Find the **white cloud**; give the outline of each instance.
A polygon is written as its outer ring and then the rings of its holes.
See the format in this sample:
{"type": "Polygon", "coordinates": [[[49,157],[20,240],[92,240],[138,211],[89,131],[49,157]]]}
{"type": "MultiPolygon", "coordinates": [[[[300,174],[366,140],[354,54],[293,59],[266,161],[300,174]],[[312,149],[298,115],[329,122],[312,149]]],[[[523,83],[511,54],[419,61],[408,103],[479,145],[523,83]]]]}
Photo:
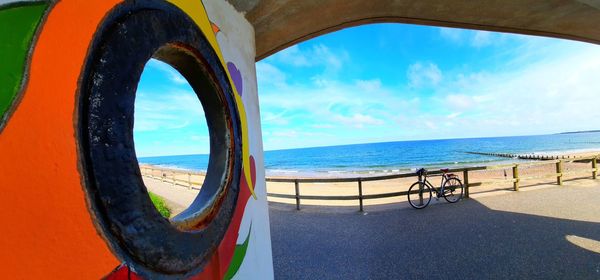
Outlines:
{"type": "Polygon", "coordinates": [[[299,134],[296,130],[283,130],[281,131],[276,131],[272,133],[272,136],[276,137],[289,138],[297,138],[299,134]]]}
{"type": "Polygon", "coordinates": [[[503,42],[506,37],[504,33],[493,32],[478,30],[469,30],[453,28],[440,27],[439,32],[440,36],[446,40],[451,42],[457,45],[469,45],[473,47],[478,48],[484,47],[503,42]]]}
{"type": "Polygon", "coordinates": [[[343,52],[341,54],[336,54],[331,51],[328,47],[322,44],[313,46],[314,57],[315,60],[322,61],[325,65],[326,69],[333,71],[340,70],[343,64],[343,61],[347,53],[343,52]]]}
{"type": "Polygon", "coordinates": [[[287,111],[284,111],[280,113],[275,114],[275,113],[268,111],[264,111],[266,112],[261,112],[261,121],[263,125],[287,125],[289,124],[289,120],[286,116],[287,111]]]}
{"type": "Polygon", "coordinates": [[[272,85],[282,87],[286,85],[286,75],[278,68],[270,63],[264,61],[260,61],[256,63],[257,79],[259,85],[272,85]]]}
{"type": "Polygon", "coordinates": [[[468,83],[458,82],[441,85],[442,88],[451,88],[452,92],[444,93],[443,89],[438,93],[443,97],[438,100],[442,106],[448,106],[463,113],[452,119],[468,125],[463,127],[466,134],[471,136],[494,135],[507,135],[541,133],[551,133],[570,130],[598,129],[592,120],[600,117],[596,100],[600,91],[600,80],[596,77],[600,71],[600,47],[588,45],[580,45],[579,51],[559,56],[549,57],[545,60],[490,75],[457,75],[456,81],[468,76],[477,77],[468,83]]]}
{"type": "Polygon", "coordinates": [[[432,130],[436,130],[438,128],[436,124],[434,122],[430,121],[424,121],[425,126],[430,129],[432,130]]]}
{"type": "Polygon", "coordinates": [[[455,113],[448,114],[446,117],[446,118],[451,119],[453,119],[458,117],[463,113],[461,112],[453,112],[455,113]]]}
{"type": "Polygon", "coordinates": [[[339,115],[334,116],[334,120],[335,120],[345,125],[352,126],[356,128],[363,128],[366,126],[379,126],[384,124],[385,122],[370,115],[360,114],[362,113],[356,113],[351,116],[347,116],[339,115]]]}
{"type": "Polygon", "coordinates": [[[320,129],[328,129],[335,128],[335,126],[331,124],[316,124],[311,126],[313,127],[311,128],[320,129]]]}
{"type": "Polygon", "coordinates": [[[448,40],[455,42],[461,42],[464,32],[462,29],[454,28],[443,27],[439,27],[439,30],[440,36],[448,40]]]}
{"type": "Polygon", "coordinates": [[[297,67],[306,66],[310,66],[312,62],[309,62],[309,58],[301,51],[298,45],[294,45],[277,53],[272,56],[272,59],[285,64],[292,65],[297,67]]]}
{"type": "Polygon", "coordinates": [[[198,123],[205,123],[204,113],[200,102],[194,92],[173,89],[170,92],[162,93],[138,92],[136,98],[134,131],[139,132],[179,129],[187,127],[193,122],[198,123]]]}
{"type": "Polygon", "coordinates": [[[473,97],[462,94],[451,94],[446,96],[445,100],[446,104],[450,105],[453,109],[468,109],[476,104],[473,97]]]}
{"type": "Polygon", "coordinates": [[[475,31],[471,41],[471,44],[475,47],[479,48],[480,47],[484,47],[492,44],[493,42],[493,33],[486,31],[475,31]]]}
{"type": "Polygon", "coordinates": [[[178,73],[172,73],[170,77],[170,78],[174,83],[179,84],[186,84],[187,82],[187,80],[177,72],[178,73]]]}
{"type": "MultiPolygon", "coordinates": [[[[367,111],[388,111],[412,108],[418,102],[418,98],[405,98],[394,93],[391,89],[381,86],[377,91],[377,98],[372,98],[372,95],[365,95],[364,84],[356,83],[344,83],[339,81],[322,79],[312,84],[287,85],[280,87],[268,87],[262,88],[260,93],[261,113],[268,112],[285,112],[277,117],[290,119],[293,114],[298,114],[304,119],[315,119],[321,122],[329,120],[338,115],[344,115],[349,116],[367,111]]],[[[275,114],[267,114],[262,120],[274,120],[275,114]]]]}
{"type": "Polygon", "coordinates": [[[382,85],[381,84],[381,80],[377,79],[372,79],[374,80],[357,80],[356,82],[356,86],[360,89],[367,92],[376,92],[380,90],[382,85]]]}
{"type": "Polygon", "coordinates": [[[188,83],[186,79],[175,69],[169,65],[165,63],[155,59],[150,59],[152,60],[148,61],[147,66],[161,71],[166,74],[169,79],[170,80],[176,84],[182,85],[188,83]]]}
{"type": "Polygon", "coordinates": [[[407,75],[410,85],[417,88],[422,87],[437,86],[442,80],[443,76],[441,71],[437,65],[433,63],[429,62],[425,63],[417,62],[411,65],[410,65],[407,71],[407,75]]]}
{"type": "Polygon", "coordinates": [[[310,47],[301,48],[299,45],[295,45],[279,52],[266,59],[267,62],[272,65],[276,64],[282,66],[288,66],[304,68],[309,67],[319,67],[323,69],[322,75],[328,77],[338,73],[344,67],[344,62],[349,61],[349,55],[347,51],[343,49],[339,49],[333,50],[329,47],[323,44],[317,44],[310,47]]]}
{"type": "MultiPolygon", "coordinates": [[[[582,44],[556,43],[545,38],[520,37],[511,41],[518,47],[502,51],[507,63],[479,72],[474,72],[460,66],[452,68],[445,66],[443,71],[435,64],[427,61],[414,63],[406,72],[410,83],[408,87],[395,87],[377,78],[352,80],[326,74],[315,76],[307,82],[295,79],[292,75],[287,76],[269,61],[256,64],[259,71],[259,95],[266,149],[353,143],[368,141],[391,141],[405,139],[451,138],[548,133],[570,130],[580,130],[598,128],[592,120],[600,118],[600,111],[595,101],[600,93],[600,47],[582,44]],[[315,132],[327,132],[332,135],[315,135],[315,132]]],[[[462,31],[454,35],[451,30],[446,36],[460,38],[465,44],[483,47],[495,44],[504,35],[473,31],[462,31]]],[[[338,55],[332,61],[333,68],[345,66],[344,55],[338,55]]],[[[326,61],[327,53],[334,54],[327,48],[321,48],[322,62],[326,61]]],[[[301,53],[315,54],[314,49],[308,49],[301,53]]],[[[314,63],[312,56],[306,56],[309,64],[314,63]]]]}
{"type": "Polygon", "coordinates": [[[184,154],[208,154],[210,149],[208,129],[202,106],[194,92],[190,90],[181,90],[177,87],[166,90],[162,89],[140,89],[136,94],[134,122],[134,139],[137,156],[150,156],[184,154]]]}
{"type": "Polygon", "coordinates": [[[205,135],[192,135],[191,137],[190,135],[190,140],[197,141],[203,141],[208,142],[210,140],[209,136],[205,135]]]}

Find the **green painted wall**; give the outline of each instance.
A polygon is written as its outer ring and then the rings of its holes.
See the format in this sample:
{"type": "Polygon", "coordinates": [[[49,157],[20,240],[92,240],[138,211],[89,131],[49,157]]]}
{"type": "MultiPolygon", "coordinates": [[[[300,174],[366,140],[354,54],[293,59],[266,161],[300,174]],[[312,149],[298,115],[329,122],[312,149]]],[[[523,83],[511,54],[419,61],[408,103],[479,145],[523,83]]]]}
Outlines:
{"type": "Polygon", "coordinates": [[[248,246],[252,229],[252,225],[250,225],[250,228],[248,234],[245,239],[244,243],[236,245],[234,252],[234,254],[229,267],[224,277],[224,279],[229,280],[233,278],[238,271],[246,255],[246,253],[248,246]]]}
{"type": "Polygon", "coordinates": [[[22,3],[0,7],[0,42],[0,120],[4,119],[6,113],[10,107],[19,91],[23,78],[29,50],[36,30],[42,18],[45,11],[48,7],[48,4],[44,2],[35,2],[33,3],[22,3]]]}

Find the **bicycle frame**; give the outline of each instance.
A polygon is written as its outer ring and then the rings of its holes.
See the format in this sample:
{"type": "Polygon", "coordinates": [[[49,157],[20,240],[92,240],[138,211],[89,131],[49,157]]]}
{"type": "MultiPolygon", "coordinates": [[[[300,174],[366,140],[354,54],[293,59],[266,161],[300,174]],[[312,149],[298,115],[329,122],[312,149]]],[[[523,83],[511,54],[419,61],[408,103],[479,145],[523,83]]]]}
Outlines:
{"type": "Polygon", "coordinates": [[[426,184],[435,192],[437,197],[438,197],[442,196],[443,192],[444,183],[451,178],[449,177],[447,173],[445,173],[441,175],[441,180],[439,189],[436,189],[427,179],[427,175],[421,176],[419,176],[418,180],[424,184],[426,184]]]}
{"type": "Polygon", "coordinates": [[[418,176],[418,181],[409,187],[408,197],[410,205],[417,209],[421,209],[427,206],[431,200],[432,192],[435,192],[436,200],[442,197],[451,203],[457,202],[462,196],[463,188],[462,184],[456,175],[447,172],[447,169],[441,169],[441,179],[439,188],[434,187],[433,185],[427,177],[427,171],[424,169],[420,169],[416,172],[418,176]],[[454,184],[447,186],[445,185],[452,180],[456,180],[459,184],[454,184]],[[454,193],[456,187],[460,188],[459,192],[457,197],[454,193]],[[411,197],[412,194],[418,194],[418,197],[411,197]],[[425,189],[426,185],[429,189],[429,194],[425,189]],[[418,186],[417,190],[414,189],[418,186]],[[449,192],[445,191],[449,189],[449,192]]]}

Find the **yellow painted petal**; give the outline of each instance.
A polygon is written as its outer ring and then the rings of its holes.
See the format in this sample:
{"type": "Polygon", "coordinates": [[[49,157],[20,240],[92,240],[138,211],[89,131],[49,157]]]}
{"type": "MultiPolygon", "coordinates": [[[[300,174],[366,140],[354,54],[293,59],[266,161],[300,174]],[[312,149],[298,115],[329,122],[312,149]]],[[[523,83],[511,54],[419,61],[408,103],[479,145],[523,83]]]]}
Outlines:
{"type": "Polygon", "coordinates": [[[236,104],[240,118],[240,122],[242,134],[242,154],[244,175],[253,198],[257,199],[254,190],[254,183],[251,178],[249,144],[249,139],[246,114],[243,101],[238,93],[231,76],[225,64],[221,49],[216,38],[216,33],[214,32],[213,25],[209,19],[208,15],[202,2],[198,0],[169,0],[169,2],[173,4],[189,15],[196,24],[201,30],[209,42],[211,46],[216,53],[225,72],[227,73],[230,84],[234,93],[236,104]]]}

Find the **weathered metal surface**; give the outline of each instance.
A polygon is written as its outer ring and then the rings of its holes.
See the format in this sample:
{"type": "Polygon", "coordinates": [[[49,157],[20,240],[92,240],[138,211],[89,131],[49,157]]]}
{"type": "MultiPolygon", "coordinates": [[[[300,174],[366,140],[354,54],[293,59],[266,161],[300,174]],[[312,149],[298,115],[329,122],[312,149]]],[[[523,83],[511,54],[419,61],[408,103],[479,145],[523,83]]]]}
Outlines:
{"type": "Polygon", "coordinates": [[[92,45],[82,78],[79,109],[81,113],[79,134],[87,194],[98,226],[117,255],[142,276],[151,277],[170,275],[179,277],[197,274],[210,259],[226,232],[238,197],[241,168],[241,138],[239,130],[239,120],[232,91],[218,58],[201,32],[187,15],[170,4],[159,2],[129,2],[116,7],[104,21],[92,45]],[[146,63],[153,56],[174,66],[187,78],[203,105],[211,136],[211,156],[206,180],[199,195],[188,209],[173,219],[173,224],[160,216],[148,197],[139,169],[133,143],[133,114],[137,82],[146,63]]]}

